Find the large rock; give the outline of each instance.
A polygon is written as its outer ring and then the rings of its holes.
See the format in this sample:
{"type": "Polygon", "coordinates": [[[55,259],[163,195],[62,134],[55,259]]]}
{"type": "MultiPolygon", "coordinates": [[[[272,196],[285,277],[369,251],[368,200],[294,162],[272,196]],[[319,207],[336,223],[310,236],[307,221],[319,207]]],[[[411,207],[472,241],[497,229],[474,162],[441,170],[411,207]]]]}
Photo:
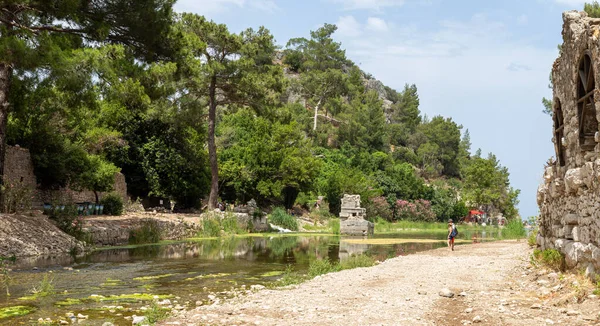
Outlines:
{"type": "Polygon", "coordinates": [[[373,223],[363,219],[354,219],[348,218],[350,219],[342,220],[340,222],[340,233],[346,235],[374,235],[374,225],[373,223]]]}

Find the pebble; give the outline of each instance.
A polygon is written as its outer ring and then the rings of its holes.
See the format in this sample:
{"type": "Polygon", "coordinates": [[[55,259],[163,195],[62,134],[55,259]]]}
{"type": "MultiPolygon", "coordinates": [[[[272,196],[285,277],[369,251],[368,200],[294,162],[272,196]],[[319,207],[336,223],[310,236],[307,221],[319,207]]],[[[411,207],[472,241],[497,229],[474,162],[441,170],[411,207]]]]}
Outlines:
{"type": "Polygon", "coordinates": [[[418,291],[418,294],[421,295],[427,295],[427,292],[425,291],[418,291]]]}
{"type": "Polygon", "coordinates": [[[459,296],[466,297],[467,295],[467,293],[463,291],[458,294],[459,296]]]}
{"type": "Polygon", "coordinates": [[[580,312],[579,311],[571,310],[569,311],[567,311],[567,316],[575,316],[580,315],[580,312]]]}
{"type": "Polygon", "coordinates": [[[587,316],[583,316],[582,318],[587,321],[596,321],[597,319],[596,317],[589,315],[585,315],[587,316]]]}
{"type": "Polygon", "coordinates": [[[480,323],[482,320],[480,316],[475,316],[473,319],[473,323],[480,323]]]}
{"type": "Polygon", "coordinates": [[[69,325],[70,323],[68,321],[64,320],[61,319],[59,323],[61,324],[59,325],[69,325]]]}
{"type": "Polygon", "coordinates": [[[540,309],[542,308],[541,304],[534,304],[529,308],[534,309],[540,309]]]}
{"type": "Polygon", "coordinates": [[[472,313],[473,312],[473,308],[470,307],[464,310],[466,311],[463,312],[468,313],[472,313]]]}
{"type": "Polygon", "coordinates": [[[89,316],[87,315],[82,315],[80,312],[77,316],[78,319],[88,319],[89,316]]]}
{"type": "Polygon", "coordinates": [[[142,316],[135,316],[135,315],[133,316],[132,325],[135,325],[143,323],[146,319],[146,317],[142,316]]]}
{"type": "Polygon", "coordinates": [[[443,288],[439,293],[440,296],[450,298],[454,297],[454,293],[449,289],[447,288],[443,288]]]}
{"type": "Polygon", "coordinates": [[[553,325],[554,323],[555,322],[550,319],[546,319],[545,322],[546,324],[553,325]]]}

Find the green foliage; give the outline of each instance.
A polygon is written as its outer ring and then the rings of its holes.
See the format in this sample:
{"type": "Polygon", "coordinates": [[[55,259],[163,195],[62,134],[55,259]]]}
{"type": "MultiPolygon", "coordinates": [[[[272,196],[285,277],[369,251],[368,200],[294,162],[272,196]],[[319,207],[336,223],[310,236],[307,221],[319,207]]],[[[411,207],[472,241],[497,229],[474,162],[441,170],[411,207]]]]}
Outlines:
{"type": "Polygon", "coordinates": [[[10,291],[9,289],[12,279],[11,275],[10,277],[10,272],[11,270],[9,266],[15,263],[16,259],[15,255],[8,257],[7,257],[0,255],[0,284],[5,288],[7,297],[11,296],[10,295],[10,291]]]}
{"type": "Polygon", "coordinates": [[[113,190],[115,174],[121,171],[113,164],[106,161],[98,155],[90,155],[87,159],[87,163],[88,165],[83,172],[77,175],[74,179],[71,185],[75,188],[86,189],[96,192],[104,192],[113,190]]]}
{"type": "Polygon", "coordinates": [[[103,213],[107,215],[120,216],[123,212],[123,199],[119,194],[115,193],[110,193],[102,197],[101,204],[104,205],[103,213]]]}
{"type": "Polygon", "coordinates": [[[73,204],[67,204],[65,205],[59,205],[55,206],[49,213],[49,218],[55,222],[56,226],[64,232],[74,237],[79,240],[83,241],[87,239],[86,233],[83,229],[83,221],[81,216],[78,216],[77,206],[73,204]]]}
{"type": "Polygon", "coordinates": [[[600,18],[600,4],[597,2],[599,1],[592,1],[592,2],[584,4],[584,10],[588,15],[589,17],[596,18],[600,18]]]}
{"type": "Polygon", "coordinates": [[[435,219],[435,214],[431,207],[431,202],[426,200],[419,199],[414,201],[397,200],[395,204],[395,218],[401,220],[418,221],[433,222],[435,219]]]}
{"type": "Polygon", "coordinates": [[[345,259],[340,262],[340,269],[342,270],[358,268],[363,267],[370,267],[375,265],[375,259],[369,256],[365,255],[353,255],[345,259]]]}
{"type": "Polygon", "coordinates": [[[11,307],[6,307],[0,308],[0,319],[15,317],[26,315],[35,311],[36,310],[34,307],[26,306],[9,306],[11,307]]]}
{"type": "Polygon", "coordinates": [[[47,273],[43,275],[43,277],[38,286],[34,286],[30,291],[32,295],[31,297],[35,299],[39,298],[44,297],[50,296],[55,294],[54,282],[54,278],[49,275],[51,274],[47,273]]]}
{"type": "Polygon", "coordinates": [[[162,230],[158,221],[153,219],[146,219],[140,222],[140,226],[134,229],[130,230],[129,237],[129,244],[139,244],[158,243],[161,239],[162,234],[162,230]]]}
{"type": "Polygon", "coordinates": [[[340,219],[336,218],[332,218],[328,220],[328,226],[332,233],[335,234],[340,234],[340,219]]]}
{"type": "Polygon", "coordinates": [[[532,255],[532,261],[536,263],[540,263],[546,266],[555,270],[564,270],[565,264],[565,259],[561,252],[555,249],[547,249],[543,250],[535,249],[532,255]]]}
{"type": "Polygon", "coordinates": [[[285,209],[280,207],[276,207],[271,213],[268,217],[268,221],[273,224],[293,231],[298,231],[298,223],[295,217],[290,215],[286,213],[285,209]]]}
{"type": "Polygon", "coordinates": [[[311,261],[309,266],[308,275],[311,278],[321,275],[333,272],[336,272],[340,270],[340,265],[333,263],[327,258],[323,259],[318,259],[311,261]]]}
{"type": "Polygon", "coordinates": [[[144,313],[145,318],[145,322],[151,325],[154,325],[160,321],[166,319],[169,315],[171,310],[165,307],[162,307],[155,302],[154,301],[144,313]]]}
{"type": "Polygon", "coordinates": [[[221,228],[220,222],[218,217],[204,217],[202,221],[202,233],[204,236],[211,237],[218,237],[220,236],[221,228]]]}
{"type": "Polygon", "coordinates": [[[294,271],[292,265],[286,265],[286,269],[281,278],[274,282],[269,284],[269,287],[274,288],[287,286],[301,283],[305,281],[306,277],[294,271]]]}
{"type": "Polygon", "coordinates": [[[508,223],[502,230],[502,237],[506,239],[521,239],[526,237],[526,231],[521,220],[519,219],[511,219],[508,223]]]}
{"type": "Polygon", "coordinates": [[[372,199],[366,207],[365,205],[367,218],[372,221],[376,220],[380,218],[391,222],[394,218],[394,212],[390,206],[390,204],[384,196],[379,196],[372,199]]]}
{"type": "Polygon", "coordinates": [[[4,184],[2,186],[3,201],[2,206],[2,212],[7,213],[17,213],[25,211],[31,209],[32,201],[34,197],[34,190],[30,187],[22,182],[16,182],[9,180],[4,184]]]}

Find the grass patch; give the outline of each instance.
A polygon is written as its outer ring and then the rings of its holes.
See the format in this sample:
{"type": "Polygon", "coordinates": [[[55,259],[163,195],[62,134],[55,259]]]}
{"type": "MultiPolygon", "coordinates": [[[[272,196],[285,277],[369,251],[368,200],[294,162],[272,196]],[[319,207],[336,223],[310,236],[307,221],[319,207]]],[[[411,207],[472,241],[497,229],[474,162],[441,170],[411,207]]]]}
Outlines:
{"type": "Polygon", "coordinates": [[[332,218],[328,220],[328,226],[333,234],[339,235],[340,233],[340,219],[338,218],[332,218]]]}
{"type": "Polygon", "coordinates": [[[375,259],[369,256],[365,255],[353,255],[346,259],[345,259],[339,263],[340,265],[341,270],[351,269],[363,267],[370,267],[375,265],[376,264],[375,259]]]}
{"type": "Polygon", "coordinates": [[[543,250],[535,249],[531,257],[531,263],[534,265],[540,265],[540,264],[555,270],[564,270],[565,262],[565,258],[561,252],[555,249],[549,249],[543,250]]]}
{"type": "Polygon", "coordinates": [[[1,319],[20,316],[26,315],[35,311],[35,307],[25,306],[12,306],[10,307],[0,308],[0,319],[1,319]]]}
{"type": "Polygon", "coordinates": [[[137,228],[130,231],[129,238],[129,244],[143,244],[156,243],[160,242],[161,238],[162,231],[160,225],[156,220],[151,219],[147,219],[142,221],[140,227],[137,228]]]}
{"type": "Polygon", "coordinates": [[[79,299],[67,298],[67,299],[60,301],[55,302],[54,304],[57,306],[61,306],[61,307],[65,306],[69,306],[81,304],[84,303],[79,299]]]}
{"type": "Polygon", "coordinates": [[[23,300],[27,301],[36,300],[40,298],[47,297],[55,294],[54,286],[53,281],[54,279],[48,274],[44,274],[43,278],[38,286],[32,287],[30,291],[31,295],[19,298],[19,300],[23,300]]]}
{"type": "Polygon", "coordinates": [[[280,207],[276,207],[271,213],[268,217],[268,222],[281,227],[288,229],[292,231],[298,231],[298,224],[296,218],[286,213],[285,209],[280,207]]]}
{"type": "MultiPolygon", "coordinates": [[[[286,286],[302,283],[307,279],[306,275],[302,275],[294,271],[292,265],[287,265],[286,269],[283,273],[281,278],[274,282],[268,284],[267,286],[271,288],[285,287],[286,286]]],[[[257,278],[252,278],[255,279],[257,278]]]]}
{"type": "Polygon", "coordinates": [[[170,309],[163,307],[159,306],[156,302],[154,302],[145,313],[145,322],[151,325],[155,325],[158,322],[168,317],[170,312],[170,309]]]}
{"type": "Polygon", "coordinates": [[[501,234],[503,239],[522,239],[526,237],[526,231],[521,220],[519,219],[513,219],[508,222],[508,223],[502,230],[501,234]]]}
{"type": "Polygon", "coordinates": [[[527,239],[528,243],[529,247],[533,247],[537,246],[537,235],[538,231],[537,228],[531,230],[529,235],[527,239]]]}
{"type": "Polygon", "coordinates": [[[137,277],[133,278],[133,280],[138,281],[146,281],[159,279],[169,277],[175,274],[162,274],[160,275],[151,276],[137,277]]]}

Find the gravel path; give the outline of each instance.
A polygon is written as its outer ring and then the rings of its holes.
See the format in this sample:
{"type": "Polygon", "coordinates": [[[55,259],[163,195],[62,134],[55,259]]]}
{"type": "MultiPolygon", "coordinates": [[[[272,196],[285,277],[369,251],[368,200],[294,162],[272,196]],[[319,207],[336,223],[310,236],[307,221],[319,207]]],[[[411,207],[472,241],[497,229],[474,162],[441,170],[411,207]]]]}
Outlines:
{"type": "MultiPolygon", "coordinates": [[[[474,323],[485,325],[524,325],[539,324],[539,316],[527,316],[525,312],[511,314],[515,319],[504,318],[505,311],[497,310],[503,299],[497,293],[510,290],[508,284],[519,278],[524,269],[531,268],[528,262],[530,250],[524,241],[502,241],[489,243],[457,246],[454,253],[445,248],[390,259],[374,267],[353,269],[321,276],[299,285],[277,290],[266,289],[221,303],[200,307],[163,321],[160,325],[380,325],[460,325],[474,323]],[[456,294],[453,298],[441,297],[438,292],[446,287],[456,294]],[[463,312],[470,307],[472,312],[463,312]]],[[[508,291],[505,296],[512,295],[508,291]]]]}

